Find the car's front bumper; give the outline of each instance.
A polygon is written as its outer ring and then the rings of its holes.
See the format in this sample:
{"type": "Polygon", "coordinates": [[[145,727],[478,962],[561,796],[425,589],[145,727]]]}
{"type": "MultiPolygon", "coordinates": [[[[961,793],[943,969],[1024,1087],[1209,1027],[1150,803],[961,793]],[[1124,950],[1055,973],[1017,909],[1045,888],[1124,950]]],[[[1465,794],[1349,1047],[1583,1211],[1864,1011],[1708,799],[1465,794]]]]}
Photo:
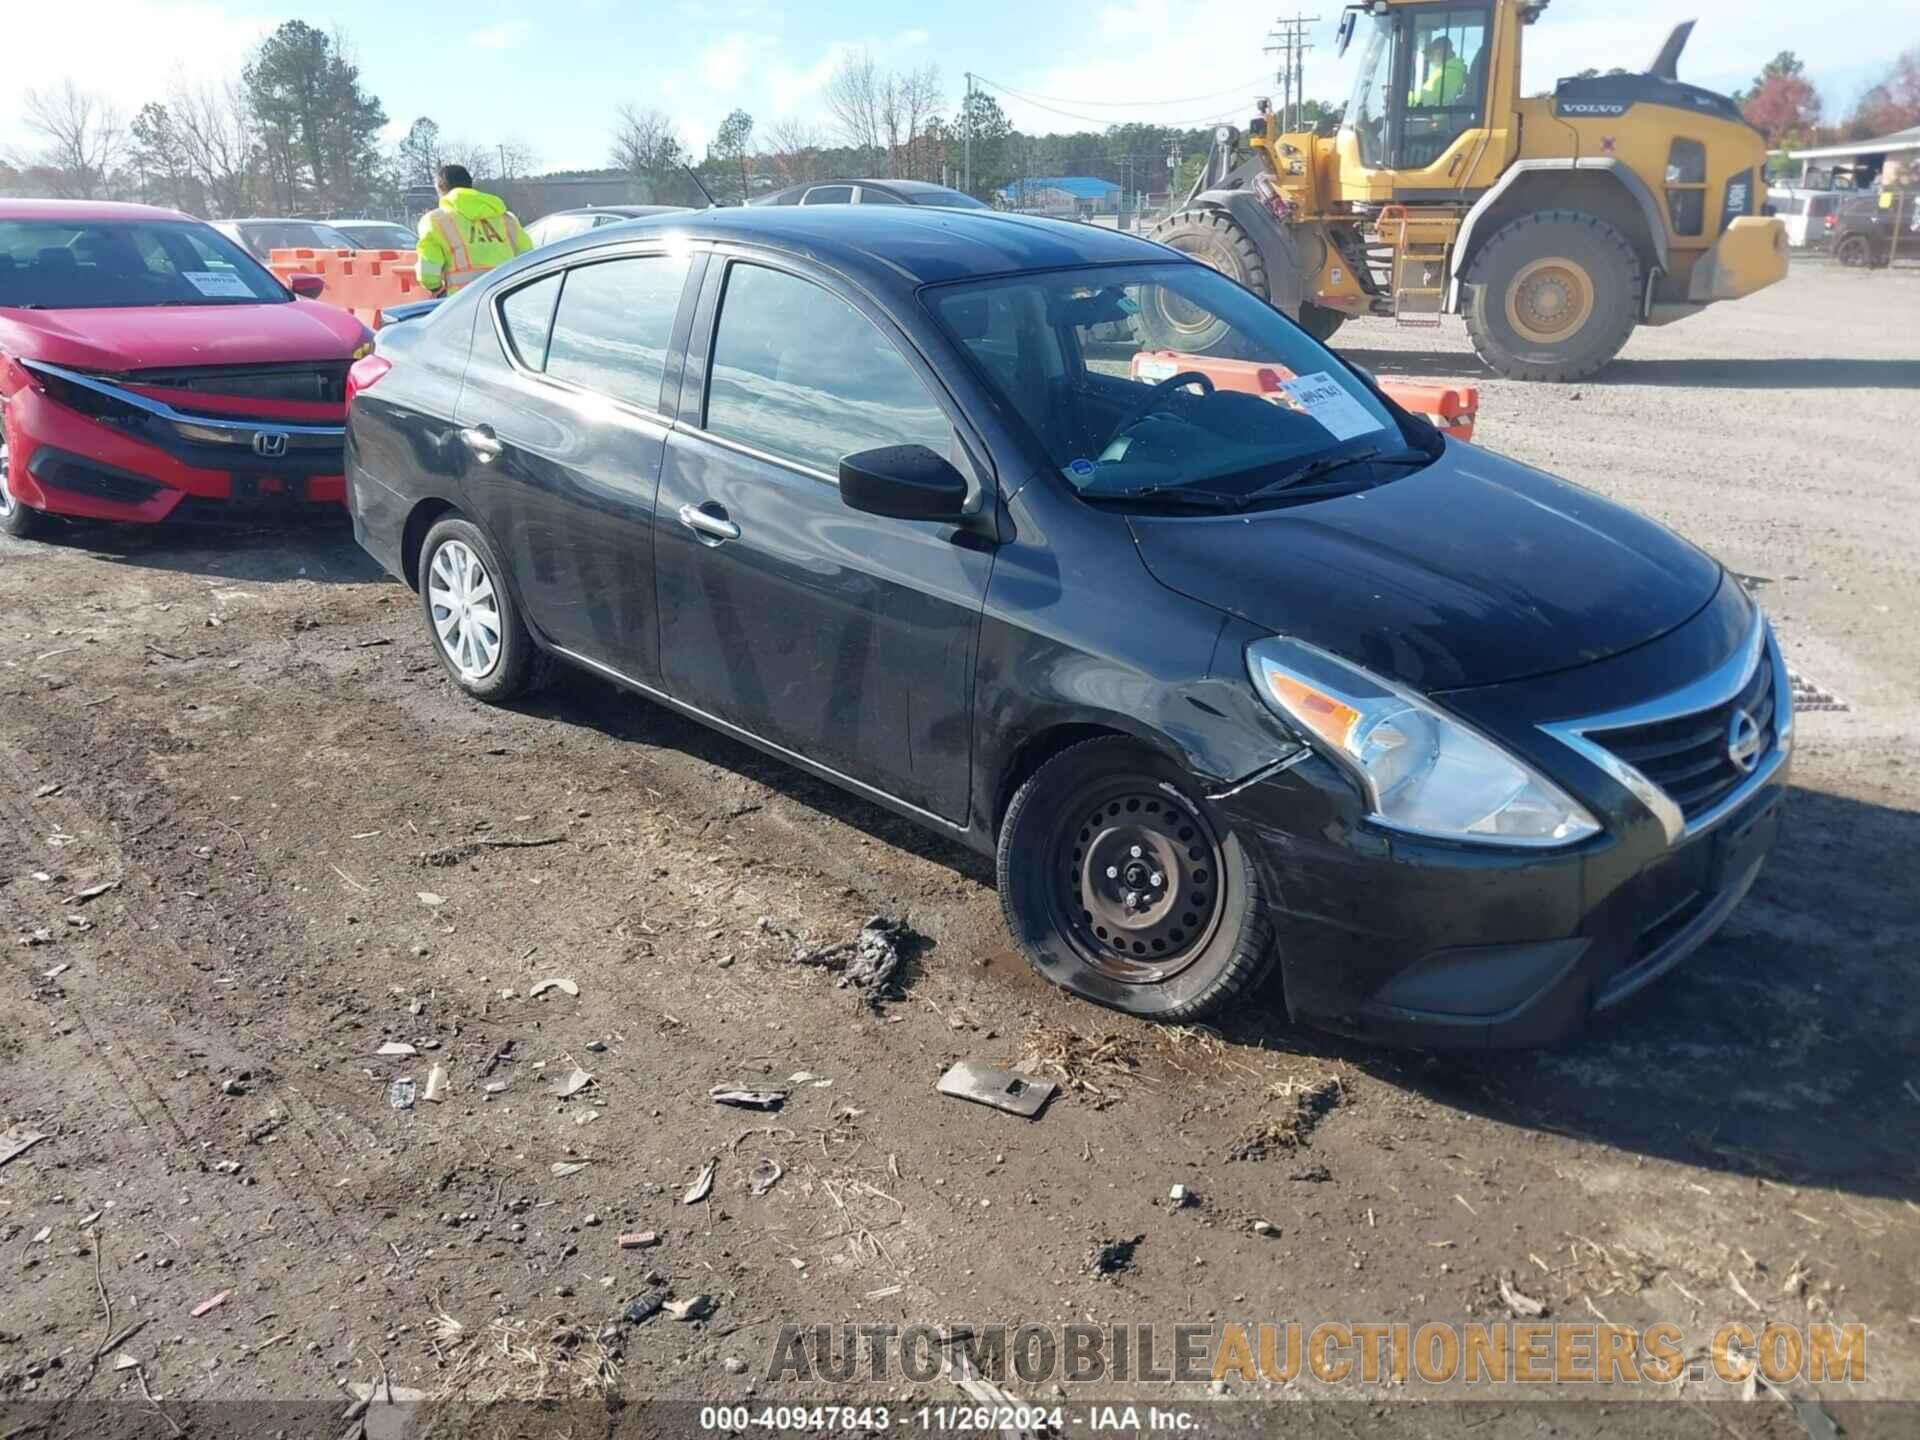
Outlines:
{"type": "MultiPolygon", "coordinates": [[[[23,385],[6,398],[9,437],[9,486],[16,499],[34,509],[61,516],[146,524],[214,512],[297,512],[315,505],[334,508],[344,501],[343,426],[334,431],[341,438],[272,456],[255,455],[251,447],[196,445],[163,428],[138,429],[79,412],[37,388],[23,385]]],[[[249,423],[258,430],[272,432],[278,428],[270,418],[249,423]]]]}

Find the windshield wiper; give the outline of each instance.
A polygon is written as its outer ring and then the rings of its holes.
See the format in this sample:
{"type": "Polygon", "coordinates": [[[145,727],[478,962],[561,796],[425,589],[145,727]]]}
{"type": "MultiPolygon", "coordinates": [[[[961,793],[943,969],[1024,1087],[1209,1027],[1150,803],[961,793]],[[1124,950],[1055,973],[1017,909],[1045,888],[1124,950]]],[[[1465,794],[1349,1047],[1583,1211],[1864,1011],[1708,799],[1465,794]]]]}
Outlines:
{"type": "Polygon", "coordinates": [[[1223,492],[1169,484],[1156,484],[1129,490],[1097,492],[1080,491],[1083,499],[1102,501],[1142,501],[1189,506],[1193,508],[1220,511],[1238,510],[1244,503],[1244,497],[1223,492]]]}
{"type": "Polygon", "coordinates": [[[1247,504],[1287,491],[1306,486],[1338,471],[1357,465],[1372,463],[1415,465],[1427,463],[1429,457],[1421,452],[1409,449],[1392,452],[1373,449],[1352,454],[1327,456],[1309,464],[1278,481],[1249,492],[1240,499],[1247,504]]]}

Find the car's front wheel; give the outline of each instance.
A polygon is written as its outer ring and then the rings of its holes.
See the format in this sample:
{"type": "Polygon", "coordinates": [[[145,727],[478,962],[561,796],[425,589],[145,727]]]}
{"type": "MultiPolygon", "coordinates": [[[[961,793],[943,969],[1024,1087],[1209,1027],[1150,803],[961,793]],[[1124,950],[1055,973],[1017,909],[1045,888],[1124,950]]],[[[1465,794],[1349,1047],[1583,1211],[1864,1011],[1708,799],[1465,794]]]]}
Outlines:
{"type": "Polygon", "coordinates": [[[49,520],[44,514],[26,505],[13,494],[8,482],[8,448],[5,436],[4,417],[0,415],[0,532],[16,538],[34,538],[44,533],[49,520]]]}
{"type": "Polygon", "coordinates": [[[484,534],[469,521],[451,515],[436,522],[423,541],[418,567],[420,599],[438,658],[454,682],[469,695],[490,703],[505,703],[538,686],[547,664],[528,630],[506,583],[504,567],[484,534]]]}
{"type": "Polygon", "coordinates": [[[1026,957],[1044,977],[1088,999],[1145,1018],[1170,1022],[1203,1018],[1249,992],[1264,978],[1273,960],[1272,931],[1254,867],[1239,839],[1189,793],[1190,782],[1180,768],[1141,744],[1121,737],[1103,737],[1075,744],[1047,762],[1017,790],[1003,823],[998,848],[998,884],[1007,923],[1026,957]]]}

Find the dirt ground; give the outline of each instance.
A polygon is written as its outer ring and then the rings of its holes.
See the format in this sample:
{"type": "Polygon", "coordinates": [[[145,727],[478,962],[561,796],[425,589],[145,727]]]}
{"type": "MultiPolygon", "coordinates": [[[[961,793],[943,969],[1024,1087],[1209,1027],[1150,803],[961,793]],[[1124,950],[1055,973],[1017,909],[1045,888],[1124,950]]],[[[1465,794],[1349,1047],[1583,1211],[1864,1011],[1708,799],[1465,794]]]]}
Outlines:
{"type": "MultiPolygon", "coordinates": [[[[1712,550],[1758,592],[1807,691],[1786,835],[1753,894],[1703,953],[1578,1042],[1552,1052],[1461,1058],[1364,1049],[1289,1027],[1272,996],[1219,1031],[1152,1029],[1053,993],[1009,949],[986,865],[914,828],[591,678],[572,675],[523,710],[488,711],[457,696],[434,663],[412,596],[374,571],[344,529],[227,533],[73,529],[57,544],[0,543],[0,1120],[50,1137],[0,1170],[0,1398],[57,1432],[51,1401],[120,1401],[162,1435],[202,1400],[343,1402],[343,1384],[380,1381],[466,1401],[578,1394],[709,1400],[958,1401],[950,1380],[805,1380],[773,1374],[780,1326],[1482,1321],[1508,1317],[1502,1279],[1560,1319],[1677,1324],[1697,1351],[1721,1321],[1864,1324],[1866,1382],[1790,1385],[1802,1408],[1701,1378],[1654,1389],[1677,1433],[1915,1434],[1915,1416],[1853,1401],[1920,1398],[1920,721],[1920,463],[1920,279],[1807,267],[1764,295],[1637,338],[1602,380],[1560,389],[1483,380],[1482,442],[1642,508],[1712,550]],[[871,1007],[758,922],[819,942],[848,938],[873,913],[904,916],[922,938],[896,999],[871,1007]],[[959,1057],[1030,1062],[1070,1084],[1033,1123],[935,1095],[934,1080],[959,1057]],[[707,1319],[618,1319],[651,1287],[713,1302],[707,1319]],[[714,1105],[710,1086],[789,1089],[777,1114],[714,1105]],[[394,1109],[391,1082],[446,1070],[445,1100],[394,1109]],[[710,1163],[711,1194],[683,1200],[710,1163]],[[575,1065],[592,1083],[559,1097],[575,1065]]],[[[1417,1381],[1108,1381],[1084,1392],[1228,1409],[1237,1400],[1332,1395],[1371,1403],[1432,1393],[1417,1381]]],[[[1375,321],[1343,332],[1341,347],[1383,374],[1475,375],[1463,331],[1404,332],[1375,321]]],[[[1626,1410],[1528,1405],[1577,1390],[1552,1386],[1509,1403],[1528,1433],[1623,1434],[1626,1410]]]]}

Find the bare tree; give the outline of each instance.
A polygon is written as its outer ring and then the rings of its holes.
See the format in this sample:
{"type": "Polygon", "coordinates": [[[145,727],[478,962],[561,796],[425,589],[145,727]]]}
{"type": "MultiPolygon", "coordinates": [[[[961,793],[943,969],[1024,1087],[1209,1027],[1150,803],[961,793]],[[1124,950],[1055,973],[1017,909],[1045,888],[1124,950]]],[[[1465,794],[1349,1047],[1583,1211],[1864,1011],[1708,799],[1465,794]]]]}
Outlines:
{"type": "Polygon", "coordinates": [[[672,120],[664,111],[627,104],[620,106],[610,159],[615,167],[639,177],[657,178],[673,170],[687,160],[689,153],[672,120]]]}
{"type": "Polygon", "coordinates": [[[168,111],[175,137],[190,174],[199,182],[213,218],[242,216],[256,207],[262,182],[263,157],[257,139],[248,93],[242,84],[231,81],[219,87],[207,84],[192,88],[177,80],[168,100],[168,111]]]}
{"type": "Polygon", "coordinates": [[[876,166],[886,128],[884,117],[887,86],[866,50],[847,53],[824,87],[823,98],[841,139],[849,146],[865,152],[876,166]]]}
{"type": "Polygon", "coordinates": [[[107,98],[78,89],[70,78],[54,89],[26,91],[25,125],[46,143],[36,163],[47,172],[47,182],[59,198],[95,199],[103,196],[126,150],[126,134],[120,114],[107,98]]]}
{"type": "Polygon", "coordinates": [[[898,83],[900,109],[903,115],[906,135],[906,153],[897,173],[913,178],[932,180],[939,177],[930,172],[921,141],[930,126],[940,118],[945,102],[944,91],[937,65],[930,64],[919,70],[901,77],[898,83]]]}
{"type": "Polygon", "coordinates": [[[767,153],[783,179],[790,184],[825,178],[820,172],[823,138],[820,129],[809,122],[791,118],[774,123],[765,130],[767,153]]]}

